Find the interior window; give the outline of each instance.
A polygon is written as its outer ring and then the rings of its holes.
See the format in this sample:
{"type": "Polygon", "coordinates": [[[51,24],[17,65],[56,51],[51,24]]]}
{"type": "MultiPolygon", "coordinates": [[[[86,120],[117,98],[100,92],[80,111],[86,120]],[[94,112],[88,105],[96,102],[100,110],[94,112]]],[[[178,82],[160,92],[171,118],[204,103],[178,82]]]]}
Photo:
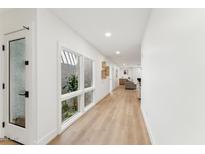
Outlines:
{"type": "Polygon", "coordinates": [[[85,107],[86,107],[92,103],[93,101],[93,91],[88,91],[90,92],[85,93],[84,99],[85,107]]]}
{"type": "Polygon", "coordinates": [[[93,61],[87,58],[84,58],[84,88],[92,87],[93,85],[93,61]]]}
{"type": "Polygon", "coordinates": [[[73,52],[68,50],[62,50],[61,55],[61,93],[64,94],[72,92],[79,90],[79,83],[80,67],[80,63],[79,56],[73,52]]]}

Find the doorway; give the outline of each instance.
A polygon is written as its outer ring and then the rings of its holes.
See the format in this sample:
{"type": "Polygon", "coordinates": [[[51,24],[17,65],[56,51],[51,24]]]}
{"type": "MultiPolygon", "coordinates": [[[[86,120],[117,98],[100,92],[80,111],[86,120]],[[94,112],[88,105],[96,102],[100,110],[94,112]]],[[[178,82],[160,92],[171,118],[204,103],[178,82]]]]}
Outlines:
{"type": "Polygon", "coordinates": [[[110,71],[109,69],[110,72],[109,83],[110,81],[109,86],[110,84],[109,90],[111,94],[113,90],[113,68],[110,64],[110,71]]]}
{"type": "Polygon", "coordinates": [[[25,29],[20,30],[22,31],[17,31],[4,35],[3,56],[4,61],[3,70],[4,90],[3,94],[4,110],[4,136],[10,139],[18,142],[24,144],[29,144],[29,139],[30,123],[30,113],[29,112],[31,104],[30,97],[30,86],[31,82],[30,71],[30,66],[31,48],[29,35],[29,31],[25,29]]]}

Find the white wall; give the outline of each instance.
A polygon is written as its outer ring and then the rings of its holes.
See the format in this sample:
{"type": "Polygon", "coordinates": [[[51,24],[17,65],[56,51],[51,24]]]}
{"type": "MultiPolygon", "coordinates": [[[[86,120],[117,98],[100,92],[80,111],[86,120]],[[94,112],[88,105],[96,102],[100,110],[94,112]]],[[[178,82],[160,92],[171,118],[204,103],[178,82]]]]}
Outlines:
{"type": "Polygon", "coordinates": [[[142,66],[143,70],[142,75],[142,109],[154,144],[205,144],[205,73],[205,9],[153,9],[145,35],[142,48],[143,55],[142,60],[142,66]]]}
{"type": "Polygon", "coordinates": [[[0,24],[1,31],[0,33],[2,34],[17,30],[17,29],[21,29],[23,25],[29,25],[33,22],[35,22],[35,10],[37,9],[10,9],[0,14],[0,16],[1,26],[0,24]]]}
{"type": "Polygon", "coordinates": [[[43,144],[47,142],[56,135],[58,126],[58,121],[57,104],[61,102],[57,102],[57,59],[58,41],[65,44],[68,44],[71,50],[73,50],[85,56],[95,60],[96,68],[96,78],[95,76],[96,84],[96,101],[98,101],[102,98],[109,93],[109,79],[103,80],[101,78],[101,62],[105,60],[109,62],[98,50],[93,47],[80,37],[58,18],[51,13],[49,9],[38,9],[37,14],[37,71],[38,69],[37,78],[37,97],[38,107],[37,112],[38,120],[38,142],[43,144]]]}
{"type": "MultiPolygon", "coordinates": [[[[35,33],[35,29],[34,24],[35,26],[36,9],[8,9],[8,10],[0,14],[0,47],[3,43],[3,34],[20,29],[21,29],[23,25],[27,26],[29,25],[31,29],[30,31],[31,33],[35,33]]],[[[3,117],[3,104],[7,102],[3,102],[2,94],[2,90],[0,90],[0,124],[1,124],[3,117]]],[[[3,67],[4,69],[3,56],[2,58],[3,53],[1,51],[0,56],[0,64],[1,62],[0,71],[0,82],[1,86],[3,81],[2,82],[1,78],[3,75],[3,67]]],[[[0,138],[2,134],[3,137],[4,135],[2,129],[0,129],[0,138]]],[[[33,91],[31,94],[30,92],[31,98],[35,92],[33,91]]],[[[33,60],[31,63],[35,64],[35,62],[33,60]]],[[[34,136],[30,136],[31,141],[33,137],[34,136]]],[[[35,132],[33,132],[32,135],[35,135],[35,132]]],[[[32,124],[36,123],[31,119],[33,121],[32,124]]],[[[29,116],[32,116],[31,112],[29,116]]],[[[36,40],[30,39],[34,41],[36,40]]],[[[7,85],[6,86],[7,88],[7,85]]]]}

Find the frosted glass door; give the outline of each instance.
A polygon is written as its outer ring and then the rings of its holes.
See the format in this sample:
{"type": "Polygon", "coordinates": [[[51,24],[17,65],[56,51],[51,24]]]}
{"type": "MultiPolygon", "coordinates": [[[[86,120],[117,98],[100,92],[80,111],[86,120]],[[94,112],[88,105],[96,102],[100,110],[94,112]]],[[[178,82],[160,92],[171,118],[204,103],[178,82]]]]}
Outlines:
{"type": "Polygon", "coordinates": [[[15,125],[25,128],[25,123],[26,119],[25,114],[25,99],[26,95],[25,86],[25,61],[26,57],[25,50],[25,38],[22,38],[20,39],[9,41],[9,123],[15,125]]]}

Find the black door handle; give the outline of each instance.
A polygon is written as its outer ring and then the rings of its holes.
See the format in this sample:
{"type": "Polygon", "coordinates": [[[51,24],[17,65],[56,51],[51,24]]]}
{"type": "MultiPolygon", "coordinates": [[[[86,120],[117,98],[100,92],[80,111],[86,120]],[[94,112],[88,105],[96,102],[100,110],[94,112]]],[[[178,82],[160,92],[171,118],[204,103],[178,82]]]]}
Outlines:
{"type": "Polygon", "coordinates": [[[21,93],[17,95],[24,96],[27,98],[29,97],[29,92],[28,91],[24,91],[26,92],[22,94],[23,93],[21,93]]]}

